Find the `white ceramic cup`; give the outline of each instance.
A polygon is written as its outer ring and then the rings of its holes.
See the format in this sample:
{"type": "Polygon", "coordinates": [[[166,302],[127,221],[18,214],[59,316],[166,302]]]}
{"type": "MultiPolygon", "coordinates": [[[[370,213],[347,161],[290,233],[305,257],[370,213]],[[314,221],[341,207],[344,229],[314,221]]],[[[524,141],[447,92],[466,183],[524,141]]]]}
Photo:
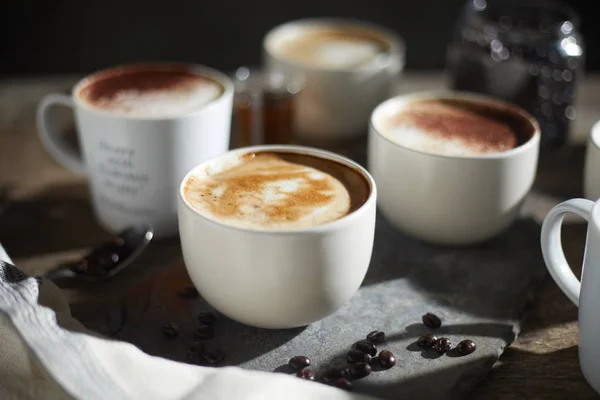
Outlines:
{"type": "Polygon", "coordinates": [[[226,75],[207,67],[167,63],[161,64],[145,64],[115,67],[88,76],[75,85],[71,95],[49,94],[42,99],[37,112],[37,120],[39,135],[46,149],[55,160],[74,172],[87,175],[89,179],[93,208],[97,218],[104,227],[111,231],[119,231],[127,226],[146,223],[153,226],[156,237],[177,235],[177,189],[182,178],[189,169],[205,160],[228,151],[233,97],[233,83],[226,75]],[[94,108],[80,96],[80,92],[93,79],[116,70],[129,68],[143,70],[184,69],[220,83],[225,90],[218,98],[193,111],[162,118],[143,117],[94,108]],[[53,117],[54,106],[66,106],[74,110],[78,139],[81,150],[81,155],[64,139],[53,117]]]}
{"type": "Polygon", "coordinates": [[[362,136],[367,132],[370,113],[377,105],[391,95],[398,77],[404,66],[405,54],[405,45],[401,37],[378,25],[350,19],[336,19],[318,18],[293,21],[279,26],[268,32],[263,41],[264,62],[268,68],[279,70],[302,76],[305,80],[305,87],[299,95],[296,105],[296,137],[301,143],[339,143],[362,136]],[[294,61],[281,55],[277,50],[280,44],[299,35],[323,28],[338,28],[368,33],[384,42],[389,46],[387,51],[374,58],[371,62],[356,67],[340,68],[330,68],[311,66],[294,61]]]}
{"type": "Polygon", "coordinates": [[[370,261],[374,238],[377,190],[374,181],[367,171],[355,163],[341,156],[320,150],[297,146],[275,145],[242,148],[228,153],[216,160],[248,153],[265,151],[274,152],[280,151],[304,154],[335,161],[359,173],[369,185],[370,193],[366,202],[355,211],[335,221],[313,227],[281,230],[263,230],[234,227],[202,216],[191,207],[184,194],[184,188],[188,178],[214,161],[208,161],[191,170],[182,181],[179,193],[179,227],[184,260],[189,276],[205,300],[222,313],[239,322],[262,328],[289,328],[307,325],[331,314],[349,301],[363,281],[370,261]]]}
{"type": "Polygon", "coordinates": [[[595,390],[600,393],[600,347],[596,344],[597,336],[600,331],[600,269],[598,265],[600,261],[600,202],[594,202],[583,199],[571,199],[556,206],[547,215],[542,225],[541,238],[541,245],[544,261],[551,275],[561,289],[573,303],[579,307],[579,358],[582,371],[586,379],[595,390]],[[581,282],[575,276],[567,262],[561,244],[561,224],[566,213],[573,213],[587,220],[588,224],[587,235],[581,282]]]}
{"type": "Polygon", "coordinates": [[[421,92],[392,98],[378,106],[372,114],[368,146],[368,165],[379,189],[379,209],[396,227],[422,240],[434,243],[456,245],[480,242],[492,237],[507,228],[516,218],[522,203],[533,184],[536,174],[540,136],[539,126],[533,117],[518,107],[483,96],[457,92],[421,92]],[[392,141],[382,133],[385,119],[409,103],[426,99],[456,99],[481,103],[506,110],[530,129],[531,133],[527,140],[518,147],[500,153],[472,156],[452,156],[427,153],[405,147],[392,141]]]}
{"type": "Polygon", "coordinates": [[[584,197],[594,201],[600,198],[600,120],[593,125],[588,139],[585,158],[584,177],[584,197]]]}

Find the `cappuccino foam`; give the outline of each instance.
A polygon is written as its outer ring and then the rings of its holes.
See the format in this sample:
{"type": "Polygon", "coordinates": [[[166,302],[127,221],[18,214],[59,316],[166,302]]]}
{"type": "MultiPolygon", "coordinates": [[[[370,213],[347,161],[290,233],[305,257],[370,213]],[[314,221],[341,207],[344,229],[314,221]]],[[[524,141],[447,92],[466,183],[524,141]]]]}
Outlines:
{"type": "Polygon", "coordinates": [[[184,196],[193,209],[207,218],[237,227],[257,229],[278,229],[305,228],[324,224],[341,218],[358,208],[366,201],[368,194],[368,184],[359,173],[341,164],[313,156],[290,153],[260,152],[234,157],[225,157],[216,160],[189,178],[184,187],[184,196]]]}
{"type": "Polygon", "coordinates": [[[277,50],[281,56],[302,64],[314,67],[335,69],[356,67],[370,62],[378,55],[386,51],[388,46],[383,42],[371,36],[350,30],[337,29],[333,30],[318,30],[301,33],[290,39],[283,41],[279,46],[277,50]]]}
{"type": "Polygon", "coordinates": [[[408,148],[428,153],[453,156],[471,156],[495,153],[506,151],[518,146],[519,142],[517,133],[506,123],[501,120],[477,112],[476,108],[470,109],[458,101],[455,105],[449,100],[423,100],[414,102],[403,107],[383,121],[382,134],[394,142],[408,148]]]}
{"type": "Polygon", "coordinates": [[[165,117],[186,114],[194,111],[220,97],[224,90],[221,84],[211,79],[183,70],[174,69],[156,70],[146,70],[127,69],[94,78],[78,93],[85,102],[96,108],[115,113],[141,117],[165,117]]]}

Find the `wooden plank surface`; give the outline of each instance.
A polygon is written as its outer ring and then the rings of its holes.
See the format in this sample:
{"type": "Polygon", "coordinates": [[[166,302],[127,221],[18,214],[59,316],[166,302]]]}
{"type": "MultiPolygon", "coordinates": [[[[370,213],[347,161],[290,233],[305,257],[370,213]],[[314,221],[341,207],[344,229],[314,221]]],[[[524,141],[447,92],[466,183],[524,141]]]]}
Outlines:
{"type": "MultiPolygon", "coordinates": [[[[41,97],[50,91],[67,91],[77,77],[0,81],[0,211],[0,240],[20,267],[33,274],[39,274],[55,263],[78,256],[89,247],[110,236],[94,221],[85,179],[74,175],[54,163],[44,151],[36,135],[35,122],[35,109],[41,97]]],[[[549,277],[539,290],[526,314],[523,330],[517,341],[505,351],[499,363],[473,393],[473,399],[585,399],[600,398],[586,383],[579,369],[577,355],[577,309],[560,291],[549,277]]],[[[572,142],[580,146],[572,152],[555,158],[545,158],[541,161],[537,183],[524,208],[539,221],[555,203],[567,198],[580,196],[584,152],[582,147],[593,121],[600,116],[600,76],[590,76],[582,89],[578,109],[578,118],[572,133],[572,142]]],[[[76,316],[85,323],[94,324],[106,309],[126,296],[130,298],[132,285],[140,286],[140,282],[147,282],[146,291],[155,285],[157,275],[166,277],[161,290],[175,290],[188,282],[181,265],[177,239],[160,243],[141,263],[142,267],[126,271],[118,279],[110,283],[65,289],[76,316]]],[[[581,266],[586,226],[572,217],[563,231],[563,241],[568,258],[573,266],[581,266]]],[[[408,74],[399,90],[405,92],[443,88],[443,77],[439,74],[408,74]]],[[[69,114],[64,112],[64,121],[67,128],[71,125],[69,114]]]]}

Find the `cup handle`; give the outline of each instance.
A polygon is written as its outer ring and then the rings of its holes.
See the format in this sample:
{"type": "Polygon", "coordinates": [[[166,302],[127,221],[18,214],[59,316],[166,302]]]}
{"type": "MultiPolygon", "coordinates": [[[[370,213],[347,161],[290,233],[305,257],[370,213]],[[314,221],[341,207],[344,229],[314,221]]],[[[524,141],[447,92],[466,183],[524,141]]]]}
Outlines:
{"type": "Polygon", "coordinates": [[[575,305],[579,306],[579,301],[581,284],[572,271],[566,259],[562,248],[561,239],[561,226],[565,214],[571,212],[589,221],[594,203],[594,202],[583,199],[571,199],[556,206],[547,214],[542,225],[541,234],[541,246],[543,258],[548,270],[555,281],[560,288],[575,305]]]}
{"type": "Polygon", "coordinates": [[[71,96],[55,93],[57,94],[49,94],[44,97],[38,106],[37,111],[37,124],[39,136],[45,148],[52,157],[58,162],[75,173],[81,175],[85,174],[85,165],[81,157],[78,153],[62,136],[59,131],[55,119],[53,118],[52,107],[59,105],[74,109],[74,103],[71,96]]]}

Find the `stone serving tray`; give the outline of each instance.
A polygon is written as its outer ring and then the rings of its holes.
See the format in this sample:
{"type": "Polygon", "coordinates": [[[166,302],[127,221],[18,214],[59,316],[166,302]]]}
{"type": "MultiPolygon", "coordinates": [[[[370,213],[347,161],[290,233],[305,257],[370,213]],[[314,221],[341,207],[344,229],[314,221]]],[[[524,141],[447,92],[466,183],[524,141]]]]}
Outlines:
{"type": "MultiPolygon", "coordinates": [[[[538,282],[544,277],[545,271],[539,250],[539,224],[529,220],[521,220],[499,237],[484,244],[471,247],[437,247],[417,241],[397,231],[382,217],[378,215],[374,251],[369,271],[361,288],[349,304],[334,314],[308,327],[288,330],[268,330],[248,327],[217,314],[214,338],[205,341],[206,349],[223,349],[226,354],[224,365],[236,365],[244,368],[290,374],[286,366],[290,356],[309,355],[316,372],[345,365],[345,355],[352,344],[374,329],[385,331],[388,340],[378,348],[393,350],[399,363],[390,370],[378,371],[355,383],[355,391],[386,399],[449,399],[462,398],[487,374],[504,350],[515,338],[520,329],[520,317],[538,282]],[[419,336],[432,331],[422,324],[421,315],[432,311],[442,318],[444,325],[434,333],[450,338],[454,345],[466,338],[477,342],[477,350],[471,355],[460,357],[454,351],[441,356],[433,350],[423,350],[415,344],[419,336]]],[[[184,362],[188,347],[194,340],[192,332],[198,325],[195,316],[198,312],[213,311],[202,299],[184,299],[176,293],[189,283],[182,261],[178,261],[151,280],[131,290],[108,315],[105,326],[113,337],[133,343],[148,353],[184,362]],[[166,322],[176,322],[181,328],[181,335],[175,340],[164,339],[160,327],[166,322]]]]}

